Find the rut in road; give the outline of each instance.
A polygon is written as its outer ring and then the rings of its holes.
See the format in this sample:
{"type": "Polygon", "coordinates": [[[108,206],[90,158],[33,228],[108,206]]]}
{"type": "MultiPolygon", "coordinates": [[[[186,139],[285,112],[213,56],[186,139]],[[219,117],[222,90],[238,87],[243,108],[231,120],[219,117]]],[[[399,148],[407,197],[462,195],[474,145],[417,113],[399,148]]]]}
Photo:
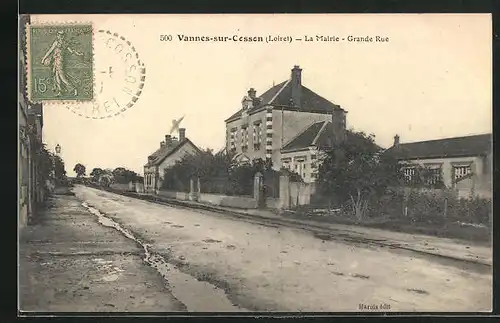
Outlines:
{"type": "Polygon", "coordinates": [[[193,277],[178,270],[175,266],[171,264],[162,256],[155,253],[151,252],[151,246],[138,238],[128,230],[124,228],[118,223],[108,217],[97,209],[83,201],[82,206],[86,208],[90,213],[96,216],[99,223],[107,227],[113,228],[120,232],[128,238],[134,241],[142,247],[144,251],[144,256],[143,261],[148,265],[156,270],[163,278],[166,288],[169,289],[173,296],[186,306],[187,311],[204,311],[239,312],[247,310],[231,303],[227,296],[223,290],[207,282],[200,281],[193,277]]]}

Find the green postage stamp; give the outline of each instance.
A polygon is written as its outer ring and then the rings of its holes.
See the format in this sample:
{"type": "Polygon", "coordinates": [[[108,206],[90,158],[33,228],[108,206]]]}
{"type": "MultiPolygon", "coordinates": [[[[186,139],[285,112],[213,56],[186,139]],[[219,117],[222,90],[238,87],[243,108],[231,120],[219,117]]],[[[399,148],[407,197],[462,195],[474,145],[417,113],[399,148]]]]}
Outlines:
{"type": "Polygon", "coordinates": [[[42,25],[27,25],[27,32],[27,91],[31,102],[64,101],[91,101],[94,96],[93,47],[93,30],[91,24],[46,24],[42,25]]]}

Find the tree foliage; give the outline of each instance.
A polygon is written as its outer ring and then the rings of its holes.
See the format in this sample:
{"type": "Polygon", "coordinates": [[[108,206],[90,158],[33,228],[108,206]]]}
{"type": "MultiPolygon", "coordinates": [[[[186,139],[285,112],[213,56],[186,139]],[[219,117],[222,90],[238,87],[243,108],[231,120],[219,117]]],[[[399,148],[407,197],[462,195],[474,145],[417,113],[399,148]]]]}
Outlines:
{"type": "Polygon", "coordinates": [[[54,171],[53,154],[49,151],[47,149],[45,144],[42,144],[38,149],[37,153],[38,163],[39,175],[40,184],[45,185],[46,181],[53,178],[54,171]]]}
{"type": "Polygon", "coordinates": [[[48,181],[53,181],[57,185],[63,185],[67,183],[67,178],[64,161],[58,156],[52,153],[47,149],[45,144],[42,144],[37,147],[36,153],[38,165],[38,175],[39,185],[45,186],[48,181]]]}
{"type": "Polygon", "coordinates": [[[73,171],[77,174],[77,178],[81,178],[81,177],[85,176],[86,170],[85,166],[83,164],[79,163],[77,163],[74,167],[73,171]]]}
{"type": "Polygon", "coordinates": [[[113,177],[115,183],[126,184],[127,184],[132,181],[132,182],[138,180],[138,174],[133,171],[127,169],[123,167],[116,167],[112,172],[113,177]]]}
{"type": "Polygon", "coordinates": [[[217,193],[229,195],[252,195],[254,177],[257,172],[263,173],[273,165],[260,159],[255,159],[250,165],[238,165],[233,162],[233,155],[222,151],[215,154],[210,150],[206,150],[194,155],[187,155],[170,168],[165,169],[162,187],[168,190],[189,191],[191,178],[198,178],[200,181],[201,191],[209,193],[217,193]]]}
{"type": "Polygon", "coordinates": [[[355,216],[361,220],[366,212],[369,202],[374,198],[381,196],[389,186],[400,182],[400,164],[388,154],[383,154],[383,150],[374,141],[374,135],[368,135],[363,132],[348,131],[345,141],[333,149],[326,152],[319,168],[318,184],[322,193],[332,197],[335,203],[350,205],[355,216]]]}
{"type": "Polygon", "coordinates": [[[228,176],[228,171],[231,167],[231,156],[223,152],[220,152],[215,154],[210,150],[207,149],[206,151],[202,151],[197,154],[189,155],[184,156],[181,160],[175,163],[172,167],[165,169],[162,188],[174,190],[188,191],[190,179],[194,177],[198,177],[202,186],[204,186],[206,182],[212,179],[216,182],[220,178],[224,178],[228,176]]]}
{"type": "Polygon", "coordinates": [[[104,170],[100,168],[93,168],[93,169],[89,175],[91,176],[93,181],[96,182],[98,182],[100,177],[104,172],[104,170]]]}
{"type": "Polygon", "coordinates": [[[67,176],[64,162],[61,157],[60,157],[56,155],[54,157],[54,173],[55,181],[56,185],[63,185],[67,184],[67,176]]]}

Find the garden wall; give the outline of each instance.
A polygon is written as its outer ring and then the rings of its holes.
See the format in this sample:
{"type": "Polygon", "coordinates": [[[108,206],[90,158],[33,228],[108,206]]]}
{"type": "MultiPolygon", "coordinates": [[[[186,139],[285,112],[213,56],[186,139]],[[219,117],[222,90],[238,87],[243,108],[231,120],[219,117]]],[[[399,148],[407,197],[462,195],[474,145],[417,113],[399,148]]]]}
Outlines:
{"type": "Polygon", "coordinates": [[[253,197],[235,196],[229,196],[217,194],[205,193],[201,193],[199,196],[198,201],[204,203],[208,203],[214,205],[224,206],[229,207],[250,209],[251,208],[257,208],[257,201],[253,197]]]}
{"type": "Polygon", "coordinates": [[[157,195],[169,198],[181,200],[189,200],[189,193],[181,192],[170,191],[162,190],[158,190],[157,193],[157,195]]]}
{"type": "Polygon", "coordinates": [[[125,184],[113,183],[114,184],[110,184],[110,188],[115,189],[113,190],[124,191],[131,191],[129,184],[125,184]]]}

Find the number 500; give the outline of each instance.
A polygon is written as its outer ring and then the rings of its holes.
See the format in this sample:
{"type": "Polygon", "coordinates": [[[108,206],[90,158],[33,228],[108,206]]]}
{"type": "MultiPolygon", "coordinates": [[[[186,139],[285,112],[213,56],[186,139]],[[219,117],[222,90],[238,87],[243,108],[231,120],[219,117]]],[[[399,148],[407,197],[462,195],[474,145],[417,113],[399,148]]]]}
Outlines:
{"type": "Polygon", "coordinates": [[[170,35],[160,35],[160,41],[172,41],[172,36],[170,35]]]}

